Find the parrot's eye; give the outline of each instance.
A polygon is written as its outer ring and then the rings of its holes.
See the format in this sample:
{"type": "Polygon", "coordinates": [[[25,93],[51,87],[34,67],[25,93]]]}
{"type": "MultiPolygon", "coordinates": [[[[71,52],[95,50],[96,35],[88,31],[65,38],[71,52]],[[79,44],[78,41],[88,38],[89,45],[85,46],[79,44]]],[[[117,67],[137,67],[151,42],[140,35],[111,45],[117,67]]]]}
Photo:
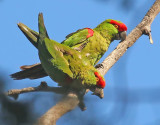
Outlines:
{"type": "Polygon", "coordinates": [[[98,76],[97,78],[96,76],[96,82],[100,81],[99,80],[98,76]]]}
{"type": "Polygon", "coordinates": [[[114,25],[117,30],[119,26],[118,25],[114,25]]]}

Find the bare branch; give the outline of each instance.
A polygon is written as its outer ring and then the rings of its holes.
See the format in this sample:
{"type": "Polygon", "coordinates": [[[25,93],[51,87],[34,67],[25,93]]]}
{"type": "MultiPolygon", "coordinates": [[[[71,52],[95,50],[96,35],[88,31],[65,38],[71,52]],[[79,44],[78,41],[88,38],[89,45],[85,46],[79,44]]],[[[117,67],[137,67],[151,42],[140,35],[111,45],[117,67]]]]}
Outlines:
{"type": "MultiPolygon", "coordinates": [[[[82,111],[86,110],[85,103],[84,105],[83,98],[81,99],[79,98],[78,93],[74,92],[74,91],[64,87],[52,87],[48,86],[46,82],[43,81],[38,87],[31,87],[20,89],[14,89],[10,90],[5,94],[8,96],[10,96],[14,98],[15,99],[17,99],[20,93],[21,94],[31,92],[39,92],[37,91],[41,92],[39,91],[44,92],[53,92],[58,94],[69,95],[64,97],[67,97],[63,100],[67,100],[69,97],[70,101],[73,99],[73,101],[78,100],[78,102],[76,103],[78,103],[80,108],[82,111]]],[[[87,88],[86,93],[89,91],[87,88]]],[[[59,108],[59,111],[63,109],[59,108]]],[[[65,102],[67,101],[64,102],[66,103],[69,101],[65,102]]]]}
{"type": "Polygon", "coordinates": [[[77,95],[74,93],[70,93],[58,103],[50,109],[40,118],[36,124],[37,125],[56,125],[56,121],[62,116],[68,112],[72,110],[79,104],[79,100],[77,95]]]}
{"type": "Polygon", "coordinates": [[[67,89],[66,89],[63,87],[52,87],[48,86],[46,82],[42,81],[44,82],[40,82],[42,83],[37,87],[31,87],[20,89],[16,89],[10,90],[5,94],[12,97],[16,99],[17,99],[19,94],[25,93],[38,91],[49,92],[53,92],[59,94],[66,94],[67,93],[67,89]]]}

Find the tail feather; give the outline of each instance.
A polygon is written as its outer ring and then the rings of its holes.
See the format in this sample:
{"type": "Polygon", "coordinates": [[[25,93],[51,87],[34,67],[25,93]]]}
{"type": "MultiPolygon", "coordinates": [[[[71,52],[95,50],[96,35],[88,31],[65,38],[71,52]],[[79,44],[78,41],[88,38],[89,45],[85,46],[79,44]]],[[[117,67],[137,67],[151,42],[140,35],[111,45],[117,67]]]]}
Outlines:
{"type": "Polygon", "coordinates": [[[37,42],[39,34],[36,32],[32,30],[28,27],[22,23],[19,23],[17,24],[19,28],[24,34],[31,43],[37,48],[38,46],[37,42]]]}
{"type": "Polygon", "coordinates": [[[47,37],[48,39],[49,37],[47,31],[44,24],[43,14],[41,13],[39,13],[38,20],[39,34],[39,39],[42,40],[47,37]]]}
{"type": "Polygon", "coordinates": [[[12,74],[11,73],[11,77],[15,80],[19,80],[28,78],[31,79],[36,79],[41,78],[47,76],[48,76],[46,72],[44,70],[41,64],[39,63],[37,64],[36,64],[28,66],[21,66],[22,71],[12,74]]]}
{"type": "Polygon", "coordinates": [[[41,63],[35,63],[37,64],[29,65],[24,65],[19,68],[22,70],[24,70],[29,69],[38,65],[41,65],[41,63]]]}
{"type": "MultiPolygon", "coordinates": [[[[43,15],[41,12],[38,17],[38,24],[39,30],[39,34],[36,32],[32,30],[25,25],[21,23],[18,24],[18,26],[24,34],[29,40],[37,49],[38,45],[38,42],[41,41],[41,43],[44,39],[45,38],[49,38],[44,24],[43,15]]],[[[17,80],[28,78],[31,79],[35,79],[43,77],[48,76],[47,74],[40,63],[35,65],[29,66],[21,66],[22,71],[12,74],[11,73],[11,77],[17,80]]]]}

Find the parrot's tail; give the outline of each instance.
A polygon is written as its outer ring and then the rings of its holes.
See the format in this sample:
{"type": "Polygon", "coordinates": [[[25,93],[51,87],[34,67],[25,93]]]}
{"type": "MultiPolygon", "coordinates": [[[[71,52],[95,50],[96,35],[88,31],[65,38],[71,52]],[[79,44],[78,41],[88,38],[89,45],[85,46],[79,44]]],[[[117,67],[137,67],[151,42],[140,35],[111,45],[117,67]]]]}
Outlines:
{"type": "Polygon", "coordinates": [[[22,71],[14,73],[15,74],[11,74],[11,77],[15,80],[19,80],[28,78],[31,79],[36,79],[41,78],[47,76],[48,76],[46,72],[44,70],[41,64],[39,62],[38,64],[30,65],[21,66],[20,69],[21,67],[22,71]]]}
{"type": "Polygon", "coordinates": [[[31,43],[37,48],[38,46],[37,42],[39,34],[36,32],[32,30],[28,27],[22,23],[19,23],[17,24],[19,28],[24,34],[31,43]]]}
{"type": "Polygon", "coordinates": [[[39,34],[39,39],[41,39],[41,40],[47,37],[48,39],[49,37],[47,31],[44,24],[43,14],[41,13],[39,13],[38,20],[39,34]]]}

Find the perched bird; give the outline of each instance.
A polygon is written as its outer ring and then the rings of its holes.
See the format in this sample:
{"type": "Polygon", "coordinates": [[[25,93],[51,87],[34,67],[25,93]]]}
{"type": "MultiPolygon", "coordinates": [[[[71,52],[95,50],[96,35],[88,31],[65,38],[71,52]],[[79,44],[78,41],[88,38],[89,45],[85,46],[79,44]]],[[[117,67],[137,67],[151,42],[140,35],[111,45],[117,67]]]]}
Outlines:
{"type": "MultiPolygon", "coordinates": [[[[66,38],[61,44],[63,44],[72,48],[82,53],[82,55],[86,56],[89,61],[91,65],[93,65],[97,64],[97,63],[104,54],[107,51],[110,44],[113,40],[123,40],[126,38],[126,34],[127,28],[125,24],[119,21],[110,19],[107,19],[96,27],[97,28],[92,29],[88,28],[84,28],[76,31],[76,32],[69,34],[66,38]]],[[[16,80],[28,78],[33,79],[35,79],[43,77],[48,76],[41,64],[42,63],[36,63],[38,64],[30,65],[26,65],[19,67],[23,70],[22,71],[15,73],[11,75],[16,80]]],[[[38,46],[38,42],[39,33],[36,32],[32,30],[25,25],[21,23],[19,23],[18,26],[32,44],[37,48],[38,46]]]]}
{"type": "Polygon", "coordinates": [[[104,79],[97,70],[90,62],[85,55],[82,54],[82,53],[75,50],[70,47],[63,44],[61,44],[53,40],[49,39],[46,29],[44,25],[44,22],[42,13],[40,13],[38,19],[39,32],[39,36],[37,42],[37,47],[39,56],[42,66],[47,74],[51,77],[51,79],[58,83],[60,87],[61,86],[66,87],[79,91],[87,89],[93,90],[94,91],[97,87],[103,89],[105,86],[105,81],[104,79]]]}

